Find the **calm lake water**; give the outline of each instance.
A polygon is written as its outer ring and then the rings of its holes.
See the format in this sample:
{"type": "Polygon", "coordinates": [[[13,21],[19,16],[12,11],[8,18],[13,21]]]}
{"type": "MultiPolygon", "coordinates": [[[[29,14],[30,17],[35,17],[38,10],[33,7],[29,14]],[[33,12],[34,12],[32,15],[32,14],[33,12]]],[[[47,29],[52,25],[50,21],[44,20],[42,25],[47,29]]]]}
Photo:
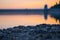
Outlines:
{"type": "Polygon", "coordinates": [[[44,15],[0,15],[0,29],[5,28],[7,28],[17,26],[22,25],[26,26],[30,25],[34,25],[34,26],[38,24],[44,24],[42,23],[51,24],[59,24],[58,20],[56,23],[56,20],[53,18],[49,16],[51,15],[48,15],[48,19],[46,20],[44,19],[44,15]]]}

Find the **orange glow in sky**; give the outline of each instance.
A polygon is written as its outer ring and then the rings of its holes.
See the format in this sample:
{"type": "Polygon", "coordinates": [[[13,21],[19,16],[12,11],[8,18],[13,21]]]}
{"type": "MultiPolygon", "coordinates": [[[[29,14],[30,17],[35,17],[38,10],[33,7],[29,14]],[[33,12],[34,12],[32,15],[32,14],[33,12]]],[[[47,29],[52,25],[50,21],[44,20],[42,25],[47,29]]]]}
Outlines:
{"type": "Polygon", "coordinates": [[[49,8],[55,4],[56,4],[56,1],[58,4],[59,0],[0,0],[0,9],[27,9],[25,8],[30,9],[42,8],[41,9],[43,8],[45,4],[49,4],[48,5],[49,8]]]}

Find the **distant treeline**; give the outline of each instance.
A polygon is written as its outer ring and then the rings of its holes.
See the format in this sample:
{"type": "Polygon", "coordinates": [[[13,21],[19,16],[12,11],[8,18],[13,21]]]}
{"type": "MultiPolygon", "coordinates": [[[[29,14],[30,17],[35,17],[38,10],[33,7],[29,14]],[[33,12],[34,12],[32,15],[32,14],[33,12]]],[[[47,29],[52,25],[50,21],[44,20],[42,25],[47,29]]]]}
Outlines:
{"type": "Polygon", "coordinates": [[[60,7],[60,2],[58,5],[57,3],[50,8],[51,9],[55,9],[55,8],[59,9],[60,7]]]}
{"type": "Polygon", "coordinates": [[[0,9],[0,14],[17,14],[15,13],[20,14],[29,14],[27,13],[32,14],[39,14],[43,13],[44,10],[42,9],[0,9]]]}

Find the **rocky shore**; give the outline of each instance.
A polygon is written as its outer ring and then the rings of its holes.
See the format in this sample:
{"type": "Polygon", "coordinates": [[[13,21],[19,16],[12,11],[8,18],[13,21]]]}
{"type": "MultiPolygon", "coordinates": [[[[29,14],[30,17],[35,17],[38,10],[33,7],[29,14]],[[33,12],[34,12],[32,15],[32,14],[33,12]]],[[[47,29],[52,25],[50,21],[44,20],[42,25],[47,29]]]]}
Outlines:
{"type": "Polygon", "coordinates": [[[60,40],[60,24],[51,24],[53,25],[49,24],[39,24],[41,25],[31,26],[18,26],[11,28],[4,29],[0,29],[0,40],[60,40]]]}

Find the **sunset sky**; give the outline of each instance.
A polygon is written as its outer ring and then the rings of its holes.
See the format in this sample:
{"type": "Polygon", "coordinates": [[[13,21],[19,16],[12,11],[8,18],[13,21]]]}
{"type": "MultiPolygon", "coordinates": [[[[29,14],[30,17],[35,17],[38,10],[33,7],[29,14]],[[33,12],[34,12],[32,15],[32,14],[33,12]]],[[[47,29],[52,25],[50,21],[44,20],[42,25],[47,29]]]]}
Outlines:
{"type": "Polygon", "coordinates": [[[0,0],[0,9],[27,9],[25,8],[30,9],[38,9],[36,8],[40,9],[41,8],[42,9],[46,3],[47,5],[48,3],[48,8],[49,8],[55,4],[56,4],[56,1],[58,4],[59,0],[0,0]]]}

